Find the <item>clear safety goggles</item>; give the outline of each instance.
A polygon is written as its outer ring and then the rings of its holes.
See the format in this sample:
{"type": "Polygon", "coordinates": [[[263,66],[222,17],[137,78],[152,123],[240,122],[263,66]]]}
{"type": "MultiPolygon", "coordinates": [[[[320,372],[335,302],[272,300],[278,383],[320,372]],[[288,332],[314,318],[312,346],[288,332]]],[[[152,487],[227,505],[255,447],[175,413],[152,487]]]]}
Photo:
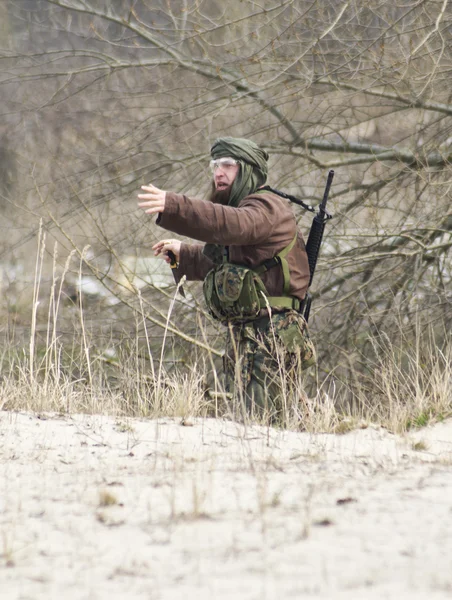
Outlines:
{"type": "Polygon", "coordinates": [[[224,170],[228,170],[233,168],[234,166],[238,164],[238,160],[228,157],[222,157],[224,158],[215,159],[210,161],[209,165],[212,172],[214,173],[218,167],[219,167],[224,170]]]}

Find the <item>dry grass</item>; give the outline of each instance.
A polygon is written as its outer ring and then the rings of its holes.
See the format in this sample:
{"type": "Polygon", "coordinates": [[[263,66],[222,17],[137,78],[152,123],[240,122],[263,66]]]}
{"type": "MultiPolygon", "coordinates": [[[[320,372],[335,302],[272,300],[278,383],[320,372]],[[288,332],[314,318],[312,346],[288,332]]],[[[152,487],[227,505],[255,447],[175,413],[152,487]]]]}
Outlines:
{"type": "MultiPolygon", "coordinates": [[[[119,418],[131,416],[154,417],[163,416],[180,417],[186,424],[193,416],[244,417],[240,403],[221,391],[216,394],[206,394],[205,386],[208,370],[205,362],[184,371],[162,372],[157,380],[149,368],[149,361],[144,361],[128,350],[118,356],[113,365],[88,352],[70,355],[69,365],[64,363],[64,348],[53,345],[51,349],[44,351],[39,359],[25,354],[4,355],[2,378],[0,385],[0,408],[13,411],[24,410],[40,413],[48,411],[60,413],[99,413],[115,415],[119,418]],[[49,360],[50,351],[54,360],[49,360]]],[[[286,396],[280,425],[289,429],[342,434],[371,422],[375,422],[395,432],[402,432],[448,418],[452,413],[452,355],[449,347],[443,350],[432,345],[429,365],[419,365],[415,356],[405,352],[406,368],[398,362],[392,349],[380,358],[371,379],[375,393],[369,394],[369,382],[365,381],[355,394],[358,399],[353,410],[341,408],[344,404],[340,393],[334,394],[334,386],[330,385],[332,377],[318,387],[313,397],[307,397],[303,389],[286,396]]],[[[282,387],[286,381],[282,372],[282,387]]],[[[262,418],[264,424],[270,423],[262,418]]]]}
{"type": "Polygon", "coordinates": [[[390,430],[396,432],[402,432],[415,428],[423,427],[431,423],[443,420],[452,415],[452,346],[449,336],[445,336],[446,342],[441,346],[436,342],[432,327],[423,328],[419,322],[415,329],[415,335],[409,339],[403,335],[402,330],[392,339],[386,334],[382,334],[372,340],[376,358],[370,365],[371,373],[366,390],[371,390],[372,394],[368,401],[372,403],[376,418],[390,430]]]}
{"type": "MultiPolygon", "coordinates": [[[[46,239],[41,235],[35,271],[29,342],[27,347],[5,347],[0,358],[0,410],[68,413],[102,413],[119,417],[138,416],[154,418],[160,416],[180,417],[187,424],[193,416],[209,416],[245,419],[242,402],[225,393],[215,367],[215,358],[206,351],[199,361],[180,369],[167,369],[165,361],[168,327],[174,305],[174,298],[170,305],[160,348],[155,352],[145,318],[141,324],[140,340],[131,333],[121,345],[99,347],[94,332],[87,327],[82,295],[79,299],[72,335],[63,339],[59,335],[62,306],[63,285],[71,257],[67,260],[62,273],[57,274],[55,251],[54,273],[49,290],[44,290],[41,282],[46,239]],[[206,380],[214,381],[207,391],[206,380]]],[[[327,374],[321,382],[314,370],[299,380],[297,390],[286,386],[287,377],[281,364],[279,371],[283,399],[281,414],[277,423],[263,416],[259,419],[261,424],[281,426],[289,429],[342,434],[373,421],[395,432],[401,432],[446,418],[452,414],[452,347],[450,342],[439,347],[431,330],[418,326],[414,338],[405,339],[402,333],[391,338],[383,332],[369,340],[372,351],[366,356],[366,370],[353,372],[352,383],[336,387],[336,373],[327,374]]]]}

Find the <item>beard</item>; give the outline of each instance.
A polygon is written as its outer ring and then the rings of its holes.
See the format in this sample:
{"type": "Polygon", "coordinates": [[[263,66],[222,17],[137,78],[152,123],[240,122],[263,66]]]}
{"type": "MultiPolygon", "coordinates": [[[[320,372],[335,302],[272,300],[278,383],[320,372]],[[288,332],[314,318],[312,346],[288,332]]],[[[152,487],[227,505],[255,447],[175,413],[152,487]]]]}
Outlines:
{"type": "Polygon", "coordinates": [[[208,199],[211,202],[215,204],[227,205],[230,198],[230,194],[232,186],[226,188],[221,190],[217,190],[213,181],[212,186],[208,199]]]}

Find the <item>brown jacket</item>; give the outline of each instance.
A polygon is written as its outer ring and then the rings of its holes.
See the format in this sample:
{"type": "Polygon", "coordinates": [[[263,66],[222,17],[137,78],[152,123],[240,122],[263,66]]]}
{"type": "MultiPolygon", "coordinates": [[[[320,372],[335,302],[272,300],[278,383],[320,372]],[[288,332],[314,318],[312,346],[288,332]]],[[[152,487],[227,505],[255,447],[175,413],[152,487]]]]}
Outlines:
{"type": "MultiPolygon", "coordinates": [[[[244,198],[236,208],[213,203],[209,201],[189,198],[185,195],[167,192],[164,212],[159,215],[157,223],[166,230],[204,242],[224,245],[229,247],[229,261],[252,268],[273,257],[291,243],[297,230],[296,220],[289,202],[270,192],[255,193],[244,198]]],[[[297,243],[287,256],[290,272],[290,287],[289,294],[302,300],[306,293],[309,280],[309,266],[302,234],[298,232],[297,243]]],[[[203,245],[191,245],[183,243],[181,247],[179,268],[182,275],[186,274],[187,280],[202,280],[214,265],[203,253],[203,245]]],[[[264,273],[261,277],[270,296],[281,296],[283,292],[283,274],[280,266],[276,266],[264,273]]]]}

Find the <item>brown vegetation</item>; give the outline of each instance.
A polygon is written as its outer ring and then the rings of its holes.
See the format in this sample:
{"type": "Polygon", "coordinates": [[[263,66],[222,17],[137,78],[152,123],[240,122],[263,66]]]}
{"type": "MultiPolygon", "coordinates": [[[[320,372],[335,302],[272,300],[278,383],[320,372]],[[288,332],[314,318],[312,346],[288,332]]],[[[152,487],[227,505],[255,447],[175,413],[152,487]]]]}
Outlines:
{"type": "MultiPolygon", "coordinates": [[[[222,348],[222,332],[204,313],[198,284],[189,284],[190,302],[175,298],[167,282],[135,272],[129,257],[147,258],[160,231],[136,209],[136,189],[149,180],[161,187],[203,196],[208,187],[207,159],[210,142],[224,134],[251,137],[271,152],[271,185],[315,204],[320,200],[328,168],[337,170],[330,202],[334,218],[328,226],[315,283],[311,330],[319,352],[319,369],[306,383],[311,398],[332,397],[353,412],[374,416],[397,395],[400,406],[418,406],[417,414],[443,414],[451,404],[449,391],[441,401],[441,410],[429,410],[439,399],[433,389],[443,379],[450,387],[451,249],[452,103],[450,81],[452,14],[448,1],[418,1],[397,5],[389,1],[313,2],[302,1],[221,3],[196,1],[9,0],[0,4],[0,80],[1,120],[0,211],[2,215],[1,296],[4,383],[12,376],[30,386],[51,376],[55,389],[75,390],[88,384],[93,404],[85,398],[77,409],[94,409],[99,398],[114,391],[135,414],[160,382],[187,377],[191,382],[215,365],[222,348]]],[[[296,209],[305,235],[311,219],[296,209]]],[[[66,396],[55,405],[73,406],[66,396]]],[[[18,406],[10,395],[6,406],[18,406]]],[[[401,423],[414,418],[404,414],[401,423]]]]}

